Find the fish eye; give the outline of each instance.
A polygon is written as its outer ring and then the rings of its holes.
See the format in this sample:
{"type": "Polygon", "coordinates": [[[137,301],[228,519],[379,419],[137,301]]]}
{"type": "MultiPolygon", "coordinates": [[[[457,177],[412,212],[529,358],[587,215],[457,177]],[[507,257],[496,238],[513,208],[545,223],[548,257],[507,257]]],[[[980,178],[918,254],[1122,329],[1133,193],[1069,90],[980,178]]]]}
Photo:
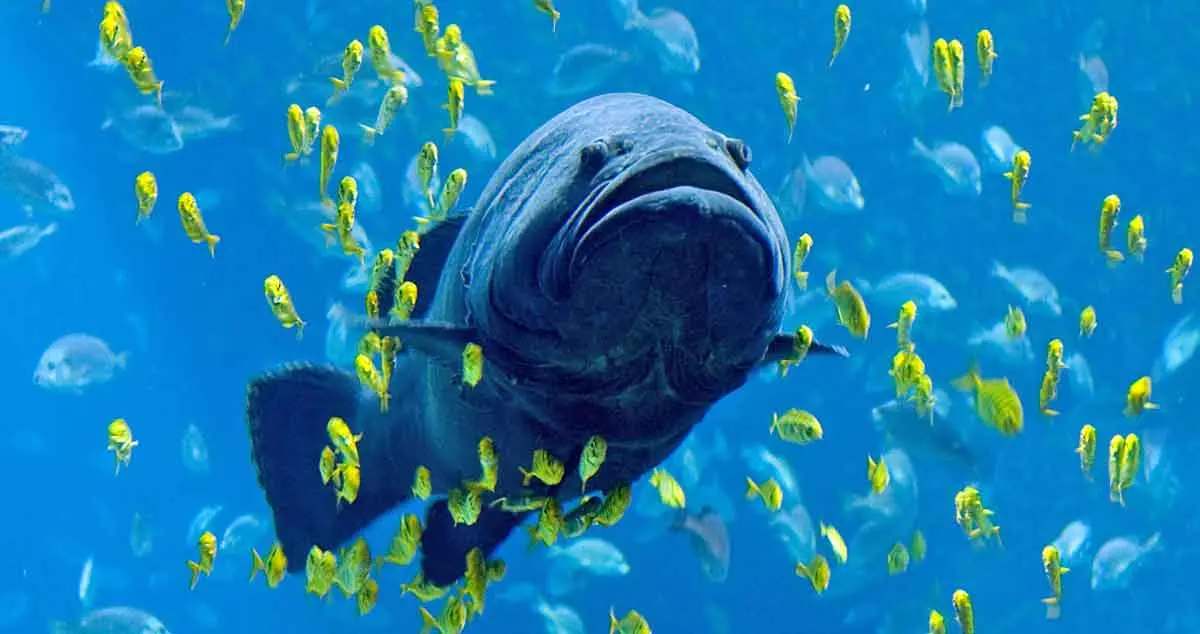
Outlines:
{"type": "Polygon", "coordinates": [[[752,156],[750,148],[744,141],[734,138],[729,138],[725,140],[725,150],[740,170],[746,170],[750,164],[752,156]]]}
{"type": "Polygon", "coordinates": [[[586,170],[593,172],[598,171],[608,161],[610,154],[608,145],[603,139],[597,139],[584,147],[580,152],[580,165],[586,170]]]}

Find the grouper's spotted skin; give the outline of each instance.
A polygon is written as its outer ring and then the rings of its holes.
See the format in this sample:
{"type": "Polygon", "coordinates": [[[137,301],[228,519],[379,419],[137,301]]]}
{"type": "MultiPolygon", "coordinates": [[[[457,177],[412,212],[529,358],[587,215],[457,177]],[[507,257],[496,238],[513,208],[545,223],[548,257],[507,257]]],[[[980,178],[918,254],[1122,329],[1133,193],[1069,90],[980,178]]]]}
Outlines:
{"type": "MultiPolygon", "coordinates": [[[[354,377],[335,369],[296,364],[268,373],[250,383],[247,410],[253,457],[291,571],[301,570],[311,545],[333,549],[410,496],[412,475],[419,464],[431,469],[434,493],[441,494],[480,474],[475,448],[483,435],[493,438],[501,467],[498,486],[475,525],[454,527],[444,500],[429,505],[423,543],[422,569],[429,582],[451,584],[463,574],[466,553],[476,545],[491,554],[526,517],[487,506],[496,497],[549,493],[567,502],[582,490],[575,468],[584,443],[594,434],[609,441],[607,460],[586,489],[600,492],[637,479],[668,456],[715,402],[741,386],[756,367],[788,356],[792,337],[779,334],[790,270],[789,245],[776,210],[749,170],[750,151],[742,142],[715,132],[686,112],[657,99],[637,94],[608,94],[580,102],[534,131],[497,169],[470,213],[427,234],[408,276],[431,301],[405,323],[375,325],[381,334],[400,336],[406,348],[393,375],[388,413],[362,396],[354,377]],[[321,486],[316,465],[329,416],[343,417],[358,435],[363,482],[356,503],[338,508],[332,490],[321,486]],[[519,470],[540,447],[566,464],[568,475],[559,486],[523,488],[519,470]],[[461,386],[462,347],[480,343],[485,357],[483,380],[471,389],[461,386]]],[[[815,343],[809,354],[845,354],[840,349],[815,343]]]]}

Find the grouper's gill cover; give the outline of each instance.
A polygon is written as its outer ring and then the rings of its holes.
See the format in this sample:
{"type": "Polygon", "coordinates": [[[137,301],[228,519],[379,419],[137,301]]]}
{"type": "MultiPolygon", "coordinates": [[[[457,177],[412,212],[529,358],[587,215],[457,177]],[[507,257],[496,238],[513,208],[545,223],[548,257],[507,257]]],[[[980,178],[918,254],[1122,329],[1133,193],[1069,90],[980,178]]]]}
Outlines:
{"type": "MultiPolygon", "coordinates": [[[[375,398],[365,398],[352,377],[332,368],[292,365],[254,380],[249,389],[248,414],[253,456],[291,570],[301,570],[310,546],[335,547],[406,498],[416,465],[431,469],[435,492],[443,494],[480,474],[475,448],[484,435],[494,439],[501,467],[498,487],[475,525],[454,527],[443,500],[431,504],[426,521],[421,570],[433,583],[450,584],[462,574],[466,553],[477,545],[490,554],[525,517],[487,507],[494,497],[539,494],[574,499],[582,488],[574,469],[584,442],[595,433],[609,440],[608,460],[586,488],[601,491],[638,478],[666,457],[715,402],[743,384],[756,365],[776,361],[791,352],[792,338],[779,333],[790,265],[787,239],[774,207],[748,170],[750,150],[668,103],[643,95],[610,94],[580,102],[534,131],[498,168],[465,221],[437,228],[441,254],[421,249],[411,274],[431,280],[429,266],[441,269],[435,294],[422,287],[421,297],[434,297],[420,321],[374,325],[380,334],[400,336],[410,354],[403,355],[391,380],[392,409],[381,415],[375,398]],[[337,508],[332,489],[322,486],[316,468],[328,417],[343,417],[361,439],[362,486],[357,502],[337,508]],[[565,463],[569,474],[560,485],[523,487],[519,470],[540,447],[565,463]],[[483,381],[473,389],[461,385],[461,351],[467,341],[482,344],[486,361],[483,381]]],[[[842,349],[815,343],[810,354],[845,354],[842,349]]]]}

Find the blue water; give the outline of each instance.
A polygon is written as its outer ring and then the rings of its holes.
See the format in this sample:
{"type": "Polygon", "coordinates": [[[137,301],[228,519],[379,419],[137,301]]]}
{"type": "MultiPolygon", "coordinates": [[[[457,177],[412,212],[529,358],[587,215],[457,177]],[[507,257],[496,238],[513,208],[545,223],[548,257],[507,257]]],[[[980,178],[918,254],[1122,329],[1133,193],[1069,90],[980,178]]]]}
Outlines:
{"type": "MultiPolygon", "coordinates": [[[[984,435],[997,464],[975,479],[918,460],[920,526],[930,542],[928,559],[847,596],[818,598],[790,561],[756,502],[743,501],[741,448],[761,442],[792,463],[813,521],[838,517],[847,497],[865,491],[864,456],[883,451],[867,411],[889,396],[871,388],[892,352],[891,315],[876,311],[868,343],[827,324],[821,338],[850,347],[854,361],[811,360],[783,381],[756,380],[721,404],[698,433],[707,443],[719,427],[730,449],[714,468],[732,504],[733,562],[724,584],[706,582],[684,538],[636,512],[602,535],[624,549],[633,570],[627,577],[598,579],[565,600],[594,632],[606,631],[609,608],[641,610],[657,632],[922,632],[931,607],[953,619],[948,597],[956,587],[971,591],[979,632],[1196,632],[1200,621],[1188,583],[1196,557],[1191,459],[1198,447],[1188,397],[1197,375],[1193,364],[1154,384],[1160,409],[1135,422],[1121,417],[1125,388],[1153,367],[1163,336],[1194,307],[1199,291],[1187,291],[1183,306],[1172,305],[1163,271],[1181,246],[1200,246],[1200,224],[1193,218],[1197,139],[1192,96],[1200,84],[1189,68],[1197,9],[1183,3],[1010,3],[933,1],[926,17],[933,37],[959,37],[968,48],[966,107],[947,114],[942,95],[929,96],[914,117],[902,115],[889,93],[903,61],[899,35],[917,21],[899,0],[858,3],[850,42],[827,71],[833,2],[771,2],[769,11],[704,0],[666,2],[689,17],[699,37],[702,69],[692,77],[665,74],[644,57],[599,89],[640,91],[669,100],[754,148],[754,173],[772,193],[804,153],[841,155],[855,169],[868,203],[862,214],[836,217],[813,212],[787,221],[792,239],[804,230],[815,236],[813,287],[831,265],[851,279],[877,279],[898,270],[924,271],[946,283],[960,304],[956,312],[914,332],[935,382],[946,388],[973,356],[963,342],[975,329],[993,324],[1016,299],[988,274],[993,260],[1040,269],[1062,293],[1063,317],[1030,316],[1034,363],[992,367],[1012,380],[1025,402],[1026,430],[1015,439],[984,435]],[[987,173],[981,198],[952,199],[909,151],[912,139],[957,140],[978,151],[979,133],[993,123],[1004,126],[1033,155],[1033,174],[1022,198],[1033,203],[1027,227],[1010,221],[1006,180],[987,173]],[[1131,431],[1160,434],[1176,492],[1168,501],[1134,490],[1125,509],[1107,501],[1103,459],[1108,436],[1131,431]],[[1108,26],[1101,51],[1121,106],[1119,127],[1101,152],[1069,151],[1070,133],[1088,104],[1076,60],[1083,33],[1100,19],[1108,26]],[[1035,413],[1044,344],[1054,336],[1087,357],[1095,377],[1095,396],[1064,390],[1052,422],[1035,413]],[[1144,214],[1150,243],[1146,262],[1104,268],[1094,247],[1100,200],[1114,192],[1125,201],[1122,219],[1144,214]],[[1049,594],[1038,553],[1075,518],[1092,525],[1091,552],[1065,577],[1063,618],[1046,622],[1039,599],[1049,594]],[[1089,587],[1090,554],[1112,536],[1143,538],[1161,531],[1163,549],[1139,562],[1128,588],[1099,593],[1089,587]],[[970,481],[979,483],[1003,530],[1003,547],[973,548],[954,523],[952,494],[970,481]],[[791,407],[811,408],[824,422],[826,439],[799,449],[766,435],[771,413],[791,407]],[[788,145],[771,78],[781,69],[793,74],[802,98],[795,139],[788,145]],[[988,88],[977,89],[973,34],[985,26],[994,32],[1000,57],[988,88]],[[1084,481],[1072,449],[1085,421],[1101,430],[1094,483],[1084,481]],[[1102,324],[1093,339],[1078,340],[1076,316],[1086,304],[1095,304],[1102,324]]],[[[347,262],[317,256],[264,207],[273,190],[316,190],[314,168],[282,177],[268,169],[286,149],[284,84],[378,22],[390,30],[393,46],[426,80],[409,105],[417,123],[398,127],[371,150],[345,142],[340,165],[369,160],[383,184],[383,213],[408,220],[400,201],[405,165],[424,139],[441,137],[445,78],[421,52],[408,3],[366,1],[319,7],[313,19],[298,2],[253,0],[229,47],[221,47],[227,21],[221,3],[125,2],[137,43],[148,48],[168,91],[182,91],[204,107],[238,117],[240,127],[167,155],[145,154],[99,127],[110,111],[138,102],[124,73],[90,69],[101,3],[57,0],[47,16],[31,0],[2,9],[0,121],[30,129],[21,153],[52,168],[73,192],[78,208],[56,235],[3,268],[0,383],[5,387],[9,511],[0,527],[0,628],[39,633],[52,620],[76,620],[84,611],[76,592],[83,561],[95,557],[91,607],[132,604],[160,616],[174,632],[416,632],[416,603],[396,589],[412,572],[385,571],[377,610],[361,620],[341,598],[322,604],[291,577],[276,591],[245,583],[249,554],[221,553],[213,576],[189,593],[184,562],[196,554],[186,529],[200,507],[222,505],[214,531],[243,513],[270,516],[253,471],[243,419],[245,381],[281,361],[323,358],[326,301],[359,302],[338,288],[347,262]],[[68,332],[89,332],[130,353],[130,365],[110,382],[77,396],[41,390],[29,379],[45,346],[68,332]],[[183,189],[217,192],[205,220],[222,238],[215,258],[186,240],[175,219],[174,198],[183,189]],[[311,326],[301,341],[276,325],[262,304],[262,278],[280,274],[311,326]],[[133,176],[146,168],[156,172],[163,195],[153,220],[161,240],[134,226],[133,176]],[[139,441],[131,467],[113,478],[104,428],[116,416],[128,419],[139,441]],[[211,454],[207,476],[185,470],[178,445],[188,423],[201,429],[211,454]],[[128,540],[135,511],[152,519],[154,551],[144,559],[133,556],[128,540]]],[[[557,34],[525,0],[491,3],[442,0],[442,24],[460,23],[487,77],[498,80],[495,97],[467,96],[467,112],[488,123],[502,157],[529,132],[578,98],[546,96],[542,88],[561,52],[589,40],[629,51],[641,46],[599,0],[561,0],[557,34]]],[[[543,623],[528,605],[492,599],[472,632],[540,633],[543,623]]],[[[547,562],[516,539],[499,553],[510,564],[507,583],[543,584],[547,562]]],[[[464,202],[477,196],[493,166],[451,143],[443,147],[443,170],[463,165],[472,174],[464,202]]],[[[366,533],[377,551],[384,548],[397,520],[390,515],[366,533]]],[[[21,216],[14,201],[0,200],[6,226],[21,216]]],[[[381,223],[375,245],[389,243],[398,226],[381,223]]],[[[970,418],[970,407],[956,396],[954,416],[970,418]]],[[[253,544],[265,553],[270,532],[253,544]]]]}

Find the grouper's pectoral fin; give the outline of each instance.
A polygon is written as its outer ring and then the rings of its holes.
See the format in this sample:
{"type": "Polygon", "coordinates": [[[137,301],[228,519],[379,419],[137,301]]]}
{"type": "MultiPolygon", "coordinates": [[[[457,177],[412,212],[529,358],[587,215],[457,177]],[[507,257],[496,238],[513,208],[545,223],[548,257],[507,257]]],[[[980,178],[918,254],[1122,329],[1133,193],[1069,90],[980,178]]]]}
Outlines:
{"type": "MultiPolygon", "coordinates": [[[[792,334],[777,334],[769,345],[763,360],[759,366],[773,364],[795,357],[795,345],[796,337],[792,334]]],[[[808,354],[829,355],[844,357],[850,357],[848,352],[843,346],[824,344],[814,339],[809,348],[808,354]]]]}
{"type": "Polygon", "coordinates": [[[252,459],[273,515],[275,529],[292,573],[304,569],[308,551],[315,545],[327,550],[338,546],[406,498],[412,471],[401,473],[407,464],[403,456],[389,455],[390,425],[404,424],[399,414],[379,415],[376,402],[362,402],[357,378],[335,368],[296,364],[260,376],[249,383],[246,412],[252,459]],[[323,485],[319,469],[320,453],[329,442],[327,424],[332,416],[344,418],[354,434],[363,434],[358,443],[362,479],[357,498],[352,504],[337,502],[333,484],[323,485]]]}
{"type": "Polygon", "coordinates": [[[483,551],[485,558],[490,558],[495,549],[507,539],[513,530],[523,522],[528,513],[513,513],[485,506],[476,522],[471,525],[455,525],[445,500],[441,500],[429,505],[422,540],[422,572],[425,579],[438,586],[448,586],[456,582],[465,574],[467,554],[476,546],[483,551]]]}

